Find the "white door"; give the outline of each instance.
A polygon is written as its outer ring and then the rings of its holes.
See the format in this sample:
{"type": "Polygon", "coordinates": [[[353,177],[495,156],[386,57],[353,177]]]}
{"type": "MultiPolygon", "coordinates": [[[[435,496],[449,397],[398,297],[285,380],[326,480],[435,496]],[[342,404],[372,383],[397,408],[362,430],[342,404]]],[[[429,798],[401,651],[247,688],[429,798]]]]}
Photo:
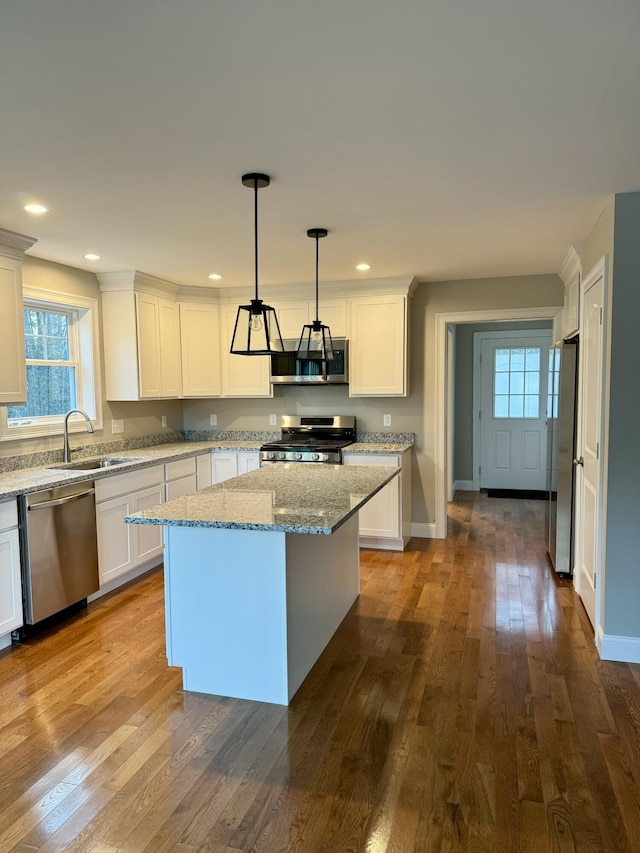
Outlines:
{"type": "Polygon", "coordinates": [[[601,507],[602,449],[602,405],[604,360],[605,264],[601,261],[584,281],[581,333],[581,376],[580,425],[578,433],[578,459],[576,485],[579,503],[576,531],[576,589],[581,597],[588,615],[595,628],[597,621],[596,591],[601,551],[602,515],[601,507]]]}
{"type": "Polygon", "coordinates": [[[546,401],[548,358],[552,337],[551,332],[543,329],[510,333],[482,333],[480,351],[480,488],[528,490],[546,490],[546,401]]]}

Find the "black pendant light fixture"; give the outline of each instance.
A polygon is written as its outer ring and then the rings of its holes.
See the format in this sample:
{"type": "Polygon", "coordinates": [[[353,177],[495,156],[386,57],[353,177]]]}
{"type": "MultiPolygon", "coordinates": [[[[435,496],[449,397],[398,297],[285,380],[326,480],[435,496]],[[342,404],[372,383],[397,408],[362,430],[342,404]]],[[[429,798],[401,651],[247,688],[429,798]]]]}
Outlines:
{"type": "Polygon", "coordinates": [[[273,307],[266,305],[258,296],[258,190],[270,185],[270,176],[259,173],[249,173],[242,176],[242,185],[254,189],[254,230],[255,252],[255,295],[248,305],[239,305],[230,350],[231,354],[250,355],[267,355],[273,352],[282,352],[284,349],[276,313],[273,307]]]}
{"type": "Polygon", "coordinates": [[[324,367],[322,373],[326,373],[326,362],[334,359],[333,344],[329,327],[321,323],[318,317],[319,293],[318,277],[319,259],[319,239],[327,236],[328,230],[320,227],[307,230],[307,236],[314,239],[316,243],[315,301],[315,320],[310,324],[304,324],[298,345],[296,359],[323,363],[324,367]]]}

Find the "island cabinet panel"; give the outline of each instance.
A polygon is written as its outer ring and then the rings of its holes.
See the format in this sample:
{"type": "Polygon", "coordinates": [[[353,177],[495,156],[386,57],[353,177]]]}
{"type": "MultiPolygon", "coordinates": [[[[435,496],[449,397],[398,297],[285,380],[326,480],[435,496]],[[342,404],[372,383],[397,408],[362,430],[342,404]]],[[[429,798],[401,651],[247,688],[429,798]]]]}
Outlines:
{"type": "Polygon", "coordinates": [[[359,594],[359,566],[356,519],[352,517],[330,536],[259,531],[167,526],[166,533],[165,581],[167,650],[169,664],[183,668],[183,687],[187,690],[287,705],[359,594]]]}
{"type": "Polygon", "coordinates": [[[148,468],[96,480],[96,507],[99,573],[101,588],[151,560],[160,561],[163,553],[162,528],[134,527],[123,522],[126,516],[163,503],[165,487],[164,465],[148,468]]]}
{"type": "Polygon", "coordinates": [[[10,644],[10,632],[21,627],[23,622],[21,576],[20,567],[20,551],[16,500],[0,503],[0,649],[10,644]]]}
{"type": "Polygon", "coordinates": [[[220,356],[220,336],[218,306],[211,303],[203,303],[181,302],[180,307],[180,327],[182,374],[182,394],[184,398],[213,397],[221,396],[220,356]]]}
{"type": "Polygon", "coordinates": [[[408,396],[407,312],[408,300],[406,296],[398,294],[354,297],[350,299],[350,365],[349,396],[408,396]]]}
{"type": "Polygon", "coordinates": [[[232,342],[238,306],[225,304],[220,307],[221,315],[221,345],[222,389],[224,397],[273,397],[273,390],[270,380],[270,360],[268,356],[247,356],[231,354],[229,350],[232,342]]]}

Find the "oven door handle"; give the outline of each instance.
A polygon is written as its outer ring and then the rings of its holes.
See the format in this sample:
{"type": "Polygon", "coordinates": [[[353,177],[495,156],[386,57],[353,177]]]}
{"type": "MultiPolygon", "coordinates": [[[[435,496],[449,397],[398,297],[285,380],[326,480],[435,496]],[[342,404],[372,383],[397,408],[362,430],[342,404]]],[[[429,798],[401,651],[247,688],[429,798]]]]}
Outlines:
{"type": "Polygon", "coordinates": [[[41,502],[27,506],[28,511],[39,510],[63,505],[81,498],[95,494],[95,488],[88,489],[89,490],[49,501],[41,502]]]}

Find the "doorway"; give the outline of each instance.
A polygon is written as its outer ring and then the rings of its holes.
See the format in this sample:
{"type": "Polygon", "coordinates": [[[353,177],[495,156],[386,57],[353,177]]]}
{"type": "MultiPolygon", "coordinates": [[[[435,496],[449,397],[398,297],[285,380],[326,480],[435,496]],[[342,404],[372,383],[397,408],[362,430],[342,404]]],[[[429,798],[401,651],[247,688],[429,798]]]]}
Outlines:
{"type": "Polygon", "coordinates": [[[450,326],[459,326],[459,330],[468,324],[498,323],[505,321],[553,320],[560,310],[558,306],[549,307],[484,310],[461,312],[440,313],[436,315],[436,371],[435,476],[435,517],[434,534],[435,538],[447,538],[447,484],[449,476],[448,466],[450,422],[449,417],[450,402],[454,389],[449,378],[447,351],[450,326]]]}

